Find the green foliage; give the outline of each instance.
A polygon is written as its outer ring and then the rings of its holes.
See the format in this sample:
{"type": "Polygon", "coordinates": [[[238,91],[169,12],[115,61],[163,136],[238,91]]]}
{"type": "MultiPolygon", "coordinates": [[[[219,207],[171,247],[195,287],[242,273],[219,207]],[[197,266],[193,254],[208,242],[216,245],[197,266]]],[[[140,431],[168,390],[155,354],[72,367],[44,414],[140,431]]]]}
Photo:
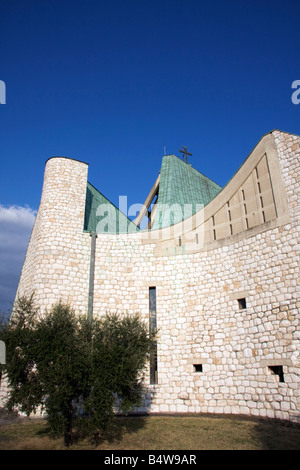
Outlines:
{"type": "Polygon", "coordinates": [[[79,401],[82,395],[86,393],[88,383],[89,367],[88,351],[80,333],[82,326],[81,320],[76,317],[75,313],[69,306],[59,303],[53,307],[49,314],[39,321],[35,329],[35,339],[32,351],[35,365],[39,375],[39,382],[43,390],[44,406],[46,410],[50,427],[54,435],[58,436],[64,433],[66,444],[70,443],[72,426],[74,415],[73,403],[79,401]]]}
{"type": "Polygon", "coordinates": [[[93,340],[93,346],[91,354],[91,381],[93,385],[85,404],[85,409],[90,417],[89,423],[92,428],[106,430],[113,416],[114,406],[117,406],[120,411],[125,412],[139,404],[142,394],[142,373],[146,363],[151,346],[151,341],[147,330],[138,316],[126,316],[122,317],[116,314],[112,314],[104,317],[94,323],[93,340]]]}
{"type": "Polygon", "coordinates": [[[7,405],[8,409],[18,408],[29,415],[40,406],[46,411],[49,426],[54,436],[64,435],[66,446],[71,443],[74,428],[87,430],[91,433],[107,431],[116,409],[126,412],[138,404],[142,394],[143,371],[147,362],[153,338],[149,336],[148,330],[138,315],[127,315],[109,314],[100,319],[89,321],[84,317],[78,317],[70,307],[60,302],[54,306],[49,314],[41,318],[35,310],[32,297],[29,299],[23,298],[18,301],[10,322],[0,330],[7,347],[7,357],[6,372],[11,390],[7,405]]]}
{"type": "Polygon", "coordinates": [[[28,414],[36,410],[36,402],[42,399],[41,390],[38,381],[32,354],[32,346],[34,341],[35,319],[37,312],[34,306],[33,295],[29,299],[25,298],[20,298],[16,305],[10,321],[3,325],[1,331],[1,339],[5,342],[6,348],[6,364],[3,368],[9,379],[11,390],[10,396],[6,407],[11,411],[17,403],[19,406],[19,410],[28,414]]]}

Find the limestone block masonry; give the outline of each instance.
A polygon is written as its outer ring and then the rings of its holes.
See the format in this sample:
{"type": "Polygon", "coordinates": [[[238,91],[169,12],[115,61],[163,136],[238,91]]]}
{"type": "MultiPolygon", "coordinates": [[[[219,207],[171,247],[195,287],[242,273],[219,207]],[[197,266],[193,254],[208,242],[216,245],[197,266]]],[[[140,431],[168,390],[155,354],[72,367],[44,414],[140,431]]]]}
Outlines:
{"type": "MultiPolygon", "coordinates": [[[[145,383],[145,404],[139,411],[174,413],[228,413],[277,418],[300,422],[300,401],[299,258],[300,252],[299,219],[300,215],[299,178],[300,137],[276,130],[263,137],[230,182],[203,211],[203,243],[198,246],[192,241],[186,241],[184,232],[182,246],[178,247],[176,229],[169,235],[163,230],[152,233],[139,232],[119,235],[98,233],[96,241],[93,299],[93,315],[102,315],[108,311],[139,312],[145,322],[149,323],[149,287],[156,287],[156,310],[158,334],[157,351],[157,383],[150,384],[149,373],[145,383]],[[236,223],[237,232],[230,233],[224,220],[220,229],[220,240],[207,235],[212,216],[236,198],[245,182],[257,185],[254,172],[260,161],[264,162],[267,181],[265,192],[269,207],[268,218],[262,216],[263,201],[258,190],[253,196],[259,205],[253,212],[253,227],[236,223]]],[[[37,304],[44,313],[60,299],[71,304],[78,313],[87,313],[89,300],[89,280],[92,237],[83,231],[88,165],[65,157],[53,157],[46,162],[42,198],[23,267],[17,295],[29,295],[34,291],[37,304]]],[[[201,227],[195,223],[189,230],[198,234],[201,227]]]]}

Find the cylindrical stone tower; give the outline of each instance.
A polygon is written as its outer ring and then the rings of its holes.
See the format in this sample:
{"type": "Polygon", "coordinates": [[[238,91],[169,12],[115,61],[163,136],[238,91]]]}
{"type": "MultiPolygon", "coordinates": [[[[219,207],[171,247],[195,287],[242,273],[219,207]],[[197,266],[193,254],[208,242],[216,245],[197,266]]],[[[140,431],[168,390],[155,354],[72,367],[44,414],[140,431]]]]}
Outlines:
{"type": "Polygon", "coordinates": [[[76,160],[64,157],[52,157],[46,163],[41,201],[32,233],[18,287],[17,296],[35,294],[35,302],[42,312],[49,309],[58,301],[68,302],[80,311],[86,313],[88,302],[89,260],[90,254],[90,236],[83,234],[87,178],[88,164],[76,160]]]}

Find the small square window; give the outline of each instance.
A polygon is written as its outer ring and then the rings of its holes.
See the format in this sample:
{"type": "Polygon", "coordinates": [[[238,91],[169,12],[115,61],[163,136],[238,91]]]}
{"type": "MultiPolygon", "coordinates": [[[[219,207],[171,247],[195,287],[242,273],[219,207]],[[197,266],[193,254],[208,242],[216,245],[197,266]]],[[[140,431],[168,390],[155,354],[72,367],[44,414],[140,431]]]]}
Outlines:
{"type": "Polygon", "coordinates": [[[193,364],[194,372],[203,372],[203,369],[202,364],[193,364]]]}
{"type": "Polygon", "coordinates": [[[268,366],[268,367],[272,374],[277,375],[279,378],[279,382],[285,383],[283,371],[283,366],[279,365],[276,366],[268,366]]]}
{"type": "Polygon", "coordinates": [[[242,299],[237,299],[238,303],[239,310],[240,309],[246,309],[246,299],[244,298],[240,298],[242,299]]]}

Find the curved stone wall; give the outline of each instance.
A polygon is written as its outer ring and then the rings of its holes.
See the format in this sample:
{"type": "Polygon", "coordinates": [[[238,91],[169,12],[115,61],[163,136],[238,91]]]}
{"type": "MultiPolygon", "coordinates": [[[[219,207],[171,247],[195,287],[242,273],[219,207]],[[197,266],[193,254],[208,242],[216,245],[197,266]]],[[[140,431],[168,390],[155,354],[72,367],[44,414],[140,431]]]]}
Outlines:
{"type": "Polygon", "coordinates": [[[87,175],[88,165],[75,160],[62,157],[53,157],[46,162],[43,187],[41,200],[28,248],[19,284],[17,295],[29,295],[34,291],[37,304],[43,311],[48,310],[60,299],[66,302],[76,305],[80,312],[85,312],[87,308],[87,303],[89,272],[90,240],[82,234],[83,228],[87,175]]]}
{"type": "MultiPolygon", "coordinates": [[[[300,421],[299,352],[300,339],[299,326],[299,170],[300,138],[283,132],[275,131],[263,137],[237,173],[223,190],[187,228],[176,226],[167,230],[116,235],[99,233],[96,238],[93,295],[93,315],[100,315],[110,310],[140,312],[145,321],[149,322],[149,287],[156,287],[156,312],[158,332],[157,357],[157,384],[146,384],[148,390],[144,409],[153,412],[190,412],[239,413],[300,421]]],[[[83,232],[87,169],[87,164],[57,156],[47,161],[41,202],[19,284],[18,294],[35,292],[38,305],[44,311],[60,299],[70,303],[80,314],[88,309],[91,244],[91,235],[83,232]]]]}

